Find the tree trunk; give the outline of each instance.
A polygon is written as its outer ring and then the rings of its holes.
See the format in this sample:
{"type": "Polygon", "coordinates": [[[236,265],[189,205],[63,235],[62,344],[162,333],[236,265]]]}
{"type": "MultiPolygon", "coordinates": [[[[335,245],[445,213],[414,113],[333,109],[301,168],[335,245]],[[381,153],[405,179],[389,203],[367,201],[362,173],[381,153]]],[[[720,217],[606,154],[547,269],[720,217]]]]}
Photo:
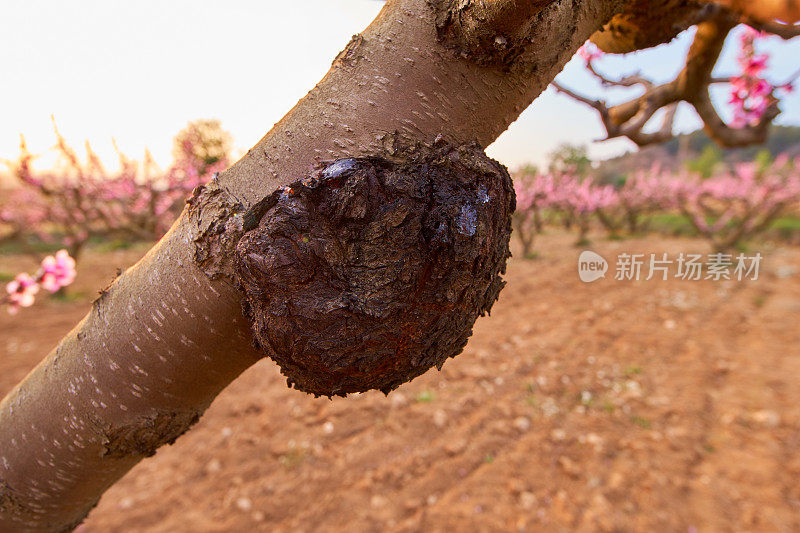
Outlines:
{"type": "Polygon", "coordinates": [[[620,225],[617,218],[612,215],[607,214],[603,209],[597,209],[595,213],[596,213],[598,219],[606,230],[607,230],[609,238],[618,238],[619,236],[620,225]]]}
{"type": "Polygon", "coordinates": [[[520,242],[522,249],[523,257],[528,258],[532,252],[535,238],[537,231],[535,227],[528,218],[532,215],[529,213],[522,214],[518,213],[514,215],[514,230],[520,242]]]}
{"type": "Polygon", "coordinates": [[[577,246],[584,246],[589,244],[588,235],[590,227],[590,221],[589,214],[583,213],[577,215],[578,238],[575,244],[577,246]]]}
{"type": "Polygon", "coordinates": [[[639,217],[639,213],[632,209],[628,208],[626,213],[626,217],[628,222],[628,227],[630,235],[636,235],[639,230],[639,223],[638,225],[639,217]]]}
{"type": "MultiPolygon", "coordinates": [[[[58,531],[74,529],[97,503],[103,492],[143,458],[154,454],[159,446],[172,442],[195,422],[223,388],[264,355],[253,345],[251,323],[242,315],[242,293],[221,273],[225,248],[199,250],[196,243],[210,234],[209,217],[225,222],[233,217],[224,207],[207,204],[190,216],[188,209],[146,256],[103,291],[90,312],[0,404],[0,531],[58,531]]],[[[234,198],[245,206],[253,206],[279,188],[311,174],[321,163],[343,158],[369,156],[381,151],[389,133],[427,144],[439,138],[457,147],[475,140],[485,148],[537,97],[590,34],[605,23],[621,3],[617,0],[596,0],[592,2],[552,1],[535,14],[525,9],[530,32],[519,42],[498,35],[496,45],[509,53],[473,58],[458,41],[442,42],[448,22],[448,9],[459,10],[457,1],[398,0],[387,3],[376,20],[336,58],[329,73],[244,157],[217,179],[214,188],[221,197],[234,198]]],[[[474,37],[464,26],[457,33],[460,40],[474,37]]],[[[217,83],[238,84],[235,74],[217,83]]]]}
{"type": "Polygon", "coordinates": [[[541,213],[539,208],[533,207],[532,211],[533,211],[534,228],[537,234],[541,234],[544,229],[544,223],[542,219],[541,213]]]}

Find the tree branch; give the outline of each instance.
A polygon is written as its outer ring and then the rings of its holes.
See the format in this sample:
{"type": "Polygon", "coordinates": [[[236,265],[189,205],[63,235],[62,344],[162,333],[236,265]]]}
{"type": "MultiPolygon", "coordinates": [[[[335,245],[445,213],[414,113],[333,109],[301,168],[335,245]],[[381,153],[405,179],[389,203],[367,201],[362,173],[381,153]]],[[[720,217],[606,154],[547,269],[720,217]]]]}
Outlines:
{"type": "Polygon", "coordinates": [[[583,96],[567,88],[556,81],[552,81],[551,86],[558,92],[563,93],[572,98],[596,109],[602,113],[605,111],[607,115],[607,108],[604,102],[583,96]]]}
{"type": "Polygon", "coordinates": [[[688,28],[712,17],[720,8],[701,1],[669,0],[654,3],[650,0],[630,0],[622,12],[616,15],[599,31],[592,36],[591,41],[606,53],[629,53],[668,42],[688,28]]]}
{"type": "Polygon", "coordinates": [[[800,1],[795,0],[711,0],[716,4],[720,5],[745,16],[756,20],[767,21],[779,20],[791,24],[800,22],[800,1]]]}
{"type": "Polygon", "coordinates": [[[615,80],[603,75],[589,62],[589,71],[605,85],[623,87],[642,86],[645,91],[642,95],[631,100],[608,108],[605,103],[578,94],[560,84],[553,84],[557,90],[597,110],[609,138],[627,137],[639,146],[663,142],[673,136],[672,128],[679,101],[685,101],[694,107],[704,124],[704,128],[710,137],[723,147],[736,147],[765,142],[771,122],[780,114],[776,102],[761,116],[757,123],[740,128],[732,128],[722,120],[713,105],[709,92],[710,85],[730,82],[731,77],[715,77],[711,75],[724,45],[725,39],[738,21],[738,17],[727,10],[717,8],[704,11],[704,20],[698,24],[694,40],[687,54],[685,66],[675,79],[668,83],[656,85],[639,74],[615,80]],[[664,122],[657,132],[648,133],[643,130],[658,110],[663,108],[667,109],[664,122]]]}
{"type": "Polygon", "coordinates": [[[800,24],[792,24],[775,21],[767,21],[765,22],[750,18],[746,18],[743,22],[757,30],[777,36],[785,40],[789,40],[798,36],[800,36],[800,24]]]}

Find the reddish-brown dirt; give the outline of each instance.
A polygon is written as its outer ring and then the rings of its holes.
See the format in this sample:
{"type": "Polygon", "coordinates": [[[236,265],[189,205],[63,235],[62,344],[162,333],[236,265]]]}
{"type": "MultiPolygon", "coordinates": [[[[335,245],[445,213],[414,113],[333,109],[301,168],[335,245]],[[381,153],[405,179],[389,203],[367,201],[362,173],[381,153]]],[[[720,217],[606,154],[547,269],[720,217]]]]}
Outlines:
{"type": "MultiPolygon", "coordinates": [[[[759,281],[614,281],[613,266],[607,278],[587,285],[577,279],[577,253],[569,236],[554,234],[537,243],[542,259],[510,261],[507,285],[490,318],[481,319],[464,354],[389,395],[369,393],[329,402],[287,389],[274,364],[266,360],[252,368],[221,395],[194,430],[137,467],[107,493],[81,530],[85,532],[362,531],[737,531],[800,531],[800,249],[759,247],[765,257],[759,281]]],[[[0,316],[0,392],[7,392],[88,308],[88,294],[111,278],[115,267],[132,263],[142,250],[87,255],[73,290],[87,295],[74,302],[44,301],[14,317],[0,316]]],[[[692,240],[653,238],[611,242],[598,240],[590,248],[612,260],[619,252],[707,252],[704,242],[692,240]]],[[[11,272],[33,265],[22,257],[0,257],[0,270],[11,272]]]]}

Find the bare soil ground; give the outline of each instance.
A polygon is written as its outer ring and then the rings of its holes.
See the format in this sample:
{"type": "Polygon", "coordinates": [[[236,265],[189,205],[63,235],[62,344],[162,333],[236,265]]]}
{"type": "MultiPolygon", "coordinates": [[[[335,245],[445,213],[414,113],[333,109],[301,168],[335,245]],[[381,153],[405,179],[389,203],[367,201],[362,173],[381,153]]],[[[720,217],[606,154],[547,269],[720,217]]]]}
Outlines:
{"type": "MultiPolygon", "coordinates": [[[[194,430],[140,465],[110,490],[82,528],[83,532],[376,531],[799,531],[800,519],[800,249],[759,247],[765,257],[759,281],[725,282],[675,280],[626,282],[607,279],[584,285],[577,277],[577,255],[570,236],[552,233],[539,241],[540,260],[512,259],[507,285],[490,318],[481,319],[464,354],[386,397],[376,392],[330,401],[291,391],[270,360],[259,363],[225,390],[194,430]]],[[[10,389],[89,308],[90,294],[110,280],[116,267],[131,264],[143,250],[87,255],[75,286],[77,302],[46,301],[13,317],[0,315],[0,394],[10,389]]],[[[610,242],[598,240],[590,248],[610,259],[620,252],[708,252],[701,240],[652,238],[610,242]]],[[[25,257],[0,256],[0,271],[33,267],[25,257]]]]}

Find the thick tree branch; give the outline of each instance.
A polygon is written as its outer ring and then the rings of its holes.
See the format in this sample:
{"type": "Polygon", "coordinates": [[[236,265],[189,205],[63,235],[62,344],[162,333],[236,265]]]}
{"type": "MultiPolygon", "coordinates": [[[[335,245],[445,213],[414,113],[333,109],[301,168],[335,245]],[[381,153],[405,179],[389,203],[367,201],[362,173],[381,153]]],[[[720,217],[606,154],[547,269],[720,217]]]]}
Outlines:
{"type": "Polygon", "coordinates": [[[743,22],[757,30],[777,36],[785,40],[789,40],[800,35],[800,24],[792,24],[775,21],[768,21],[764,22],[749,18],[745,18],[743,22]]]}
{"type": "Polygon", "coordinates": [[[482,62],[500,64],[508,67],[526,46],[526,42],[531,33],[534,17],[556,0],[448,0],[441,3],[437,13],[437,26],[439,35],[462,53],[482,62]]]}
{"type": "MultiPolygon", "coordinates": [[[[186,210],[170,231],[144,258],[105,289],[83,321],[0,404],[0,531],[59,531],[71,529],[83,519],[104,491],[139,461],[187,430],[229,382],[264,355],[254,347],[250,321],[241,314],[243,295],[228,278],[237,233],[250,226],[250,216],[276,190],[319,171],[325,162],[350,158],[395,158],[394,139],[427,146],[444,143],[459,147],[475,141],[485,148],[543,91],[581,44],[611,17],[621,2],[610,0],[587,2],[553,0],[522,24],[528,34],[497,62],[454,54],[451,42],[442,42],[441,14],[450,4],[420,0],[389,1],[377,19],[337,57],[329,73],[248,154],[196,196],[188,215],[186,210]]],[[[444,220],[458,220],[467,236],[474,232],[469,211],[458,216],[442,215],[444,220]]],[[[498,15],[495,19],[502,28],[514,18],[498,15]]],[[[235,75],[218,83],[237,84],[235,75]]],[[[343,162],[336,172],[346,172],[350,163],[343,162]]],[[[536,10],[528,7],[522,12],[527,17],[536,10]]],[[[268,258],[279,263],[283,256],[268,258]]]]}
{"type": "Polygon", "coordinates": [[[777,105],[771,105],[755,124],[751,124],[742,128],[734,128],[727,125],[719,115],[714,106],[707,89],[695,95],[691,102],[703,122],[703,128],[709,137],[721,146],[731,148],[742,147],[766,142],[772,121],[780,114],[777,105]]]}
{"type": "Polygon", "coordinates": [[[599,31],[593,35],[591,40],[602,50],[608,53],[627,53],[658,45],[669,41],[688,28],[714,17],[721,11],[736,14],[740,21],[767,32],[788,39],[798,35],[799,29],[795,24],[800,21],[800,0],[794,0],[670,0],[655,3],[648,0],[632,0],[599,31]]]}
{"type": "Polygon", "coordinates": [[[668,0],[661,2],[653,2],[649,0],[632,0],[599,31],[592,36],[591,41],[603,51],[609,53],[628,53],[668,42],[686,29],[711,17],[717,8],[701,1],[691,0],[668,0]]]}
{"type": "Polygon", "coordinates": [[[787,23],[792,24],[800,22],[800,1],[795,0],[711,0],[715,3],[745,16],[757,20],[768,21],[778,20],[787,23]]]}

